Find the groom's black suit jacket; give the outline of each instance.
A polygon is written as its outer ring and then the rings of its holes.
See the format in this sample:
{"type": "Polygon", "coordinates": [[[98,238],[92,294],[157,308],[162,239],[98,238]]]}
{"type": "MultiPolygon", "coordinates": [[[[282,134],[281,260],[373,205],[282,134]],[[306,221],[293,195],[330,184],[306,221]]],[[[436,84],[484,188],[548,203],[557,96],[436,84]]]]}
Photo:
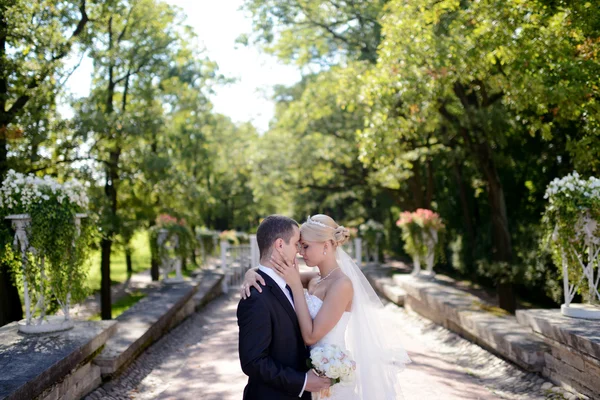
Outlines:
{"type": "MultiPolygon", "coordinates": [[[[306,361],[309,357],[309,352],[303,341],[296,314],[288,299],[279,286],[266,274],[259,270],[267,285],[261,293],[252,287],[250,297],[239,302],[237,312],[239,331],[239,352],[242,370],[249,378],[244,391],[244,400],[297,400],[304,384],[307,369],[306,361]]],[[[301,399],[311,399],[311,394],[305,391],[301,399]]]]}

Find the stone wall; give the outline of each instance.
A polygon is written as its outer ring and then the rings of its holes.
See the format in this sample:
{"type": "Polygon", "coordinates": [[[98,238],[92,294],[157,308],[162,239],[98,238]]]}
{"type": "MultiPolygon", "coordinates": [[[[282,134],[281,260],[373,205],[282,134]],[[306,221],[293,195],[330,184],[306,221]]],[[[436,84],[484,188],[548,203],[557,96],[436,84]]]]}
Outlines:
{"type": "Polygon", "coordinates": [[[109,338],[115,334],[117,322],[113,321],[76,321],[73,329],[66,331],[40,335],[25,335],[18,332],[18,323],[12,323],[0,328],[0,399],[15,400],[48,399],[78,399],[100,383],[100,369],[92,365],[92,360],[102,349],[109,338]]]}
{"type": "Polygon", "coordinates": [[[172,285],[162,285],[113,321],[76,321],[75,328],[68,331],[42,335],[21,335],[16,322],[0,328],[0,400],[73,400],[80,399],[100,385],[106,378],[110,379],[138,356],[143,350],[194,312],[222,293],[221,286],[223,275],[203,270],[194,280],[172,285]]]}
{"type": "Polygon", "coordinates": [[[367,276],[379,293],[397,304],[404,304],[405,307],[458,334],[503,358],[507,359],[528,371],[537,372],[573,393],[574,398],[600,399],[600,321],[583,320],[563,316],[559,310],[518,310],[515,317],[482,302],[480,298],[446,284],[433,280],[418,279],[406,274],[397,274],[391,278],[374,269],[367,271],[367,276]]]}
{"type": "Polygon", "coordinates": [[[453,331],[494,353],[515,363],[528,371],[541,372],[544,366],[544,354],[549,350],[544,341],[537,337],[527,328],[519,324],[514,316],[497,312],[490,312],[478,297],[452,287],[438,283],[433,280],[416,279],[409,275],[395,275],[393,279],[397,286],[405,291],[404,306],[453,331]]]}
{"type": "Polygon", "coordinates": [[[577,319],[563,316],[560,310],[518,310],[516,315],[520,323],[531,328],[534,333],[549,345],[549,351],[545,353],[545,365],[542,373],[554,382],[572,390],[576,391],[595,399],[600,398],[600,321],[577,319]]]}

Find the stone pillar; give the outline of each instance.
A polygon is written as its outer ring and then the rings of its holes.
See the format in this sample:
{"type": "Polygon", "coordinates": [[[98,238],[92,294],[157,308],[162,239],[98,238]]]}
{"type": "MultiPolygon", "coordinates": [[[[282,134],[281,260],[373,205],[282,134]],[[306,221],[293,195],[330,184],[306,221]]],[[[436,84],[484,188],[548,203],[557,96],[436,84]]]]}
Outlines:
{"type": "Polygon", "coordinates": [[[221,257],[221,268],[224,274],[224,278],[222,282],[222,289],[223,293],[227,293],[228,289],[229,269],[227,263],[227,253],[229,246],[229,241],[220,241],[221,257]]]}
{"type": "Polygon", "coordinates": [[[250,235],[250,239],[251,261],[251,268],[257,267],[259,265],[260,261],[260,254],[256,235],[250,235]]]}
{"type": "Polygon", "coordinates": [[[362,239],[357,237],[354,241],[355,259],[356,263],[359,268],[362,268],[362,239]]]}

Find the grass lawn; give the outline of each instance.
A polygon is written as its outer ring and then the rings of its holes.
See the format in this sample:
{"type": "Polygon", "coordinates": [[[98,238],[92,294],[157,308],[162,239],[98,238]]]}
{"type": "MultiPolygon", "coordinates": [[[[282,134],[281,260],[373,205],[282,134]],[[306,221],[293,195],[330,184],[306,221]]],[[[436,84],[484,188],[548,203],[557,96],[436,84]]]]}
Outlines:
{"type": "MultiPolygon", "coordinates": [[[[147,296],[141,292],[137,291],[122,298],[115,302],[112,306],[112,317],[113,319],[117,317],[136,303],[147,296]]],[[[99,313],[88,319],[92,321],[97,321],[101,320],[101,314],[99,313]]]]}
{"type": "MultiPolygon", "coordinates": [[[[132,240],[132,265],[133,273],[141,272],[150,268],[151,257],[149,243],[148,231],[142,231],[135,234],[132,240]]],[[[111,254],[111,280],[113,284],[123,282],[127,279],[126,260],[124,251],[118,247],[113,245],[113,250],[111,254]]],[[[101,284],[101,272],[100,267],[101,255],[100,250],[92,252],[89,262],[88,287],[94,292],[100,290],[101,284]]]]}

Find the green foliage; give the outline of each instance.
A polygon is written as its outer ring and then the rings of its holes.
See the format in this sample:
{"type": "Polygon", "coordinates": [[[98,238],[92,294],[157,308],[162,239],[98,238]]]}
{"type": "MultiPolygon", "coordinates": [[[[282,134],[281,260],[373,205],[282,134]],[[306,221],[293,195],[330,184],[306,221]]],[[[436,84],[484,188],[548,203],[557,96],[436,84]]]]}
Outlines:
{"type": "MultiPolygon", "coordinates": [[[[130,308],[134,305],[141,300],[147,295],[139,291],[135,291],[117,300],[112,306],[112,318],[114,319],[130,308]]],[[[101,314],[97,314],[89,318],[90,321],[97,321],[101,320],[101,314]]]]}
{"type": "MultiPolygon", "coordinates": [[[[584,278],[582,263],[594,262],[593,268],[599,268],[592,254],[597,246],[595,242],[600,235],[600,230],[596,221],[600,221],[600,180],[594,177],[583,179],[576,171],[564,177],[552,181],[547,189],[546,195],[548,202],[543,219],[543,225],[545,237],[544,246],[550,246],[553,261],[562,276],[564,263],[568,266],[569,282],[576,284],[580,283],[584,278]]],[[[580,284],[579,293],[590,300],[595,299],[595,294],[586,293],[584,284],[580,284]]]]}
{"type": "Polygon", "coordinates": [[[359,226],[358,232],[368,248],[374,250],[384,237],[385,233],[384,225],[380,223],[371,219],[364,223],[359,226]]]}
{"type": "Polygon", "coordinates": [[[33,164],[37,167],[47,165],[47,156],[40,151],[44,144],[50,144],[51,132],[55,129],[61,129],[62,121],[56,119],[56,96],[69,72],[64,69],[63,62],[74,46],[87,41],[86,26],[88,19],[85,1],[57,1],[43,0],[37,1],[13,0],[0,3],[0,35],[2,39],[0,47],[0,75],[3,83],[0,87],[0,180],[10,168],[21,170],[33,164]]]}
{"type": "MultiPolygon", "coordinates": [[[[130,244],[132,249],[131,257],[132,259],[132,273],[139,273],[147,270],[151,260],[149,237],[148,231],[138,231],[133,236],[130,244]]],[[[111,280],[113,283],[121,283],[126,281],[128,277],[126,262],[126,255],[123,248],[113,246],[111,258],[111,280]]],[[[87,262],[89,273],[87,279],[87,286],[93,291],[98,291],[101,286],[101,278],[100,261],[101,257],[100,250],[96,245],[93,249],[87,262]]]]}
{"type": "MultiPolygon", "coordinates": [[[[94,224],[84,218],[79,227],[76,223],[76,214],[84,211],[87,206],[87,197],[83,186],[75,182],[69,182],[62,185],[47,176],[42,179],[32,175],[19,174],[11,170],[0,188],[0,217],[3,221],[11,213],[26,214],[30,219],[26,226],[28,243],[24,261],[20,248],[11,248],[14,233],[9,230],[2,232],[0,243],[3,250],[2,259],[11,267],[17,283],[24,286],[23,278],[27,280],[33,304],[44,312],[49,308],[52,297],[64,308],[71,301],[81,301],[89,294],[86,286],[87,260],[95,233],[94,224]],[[43,294],[46,304],[38,304],[43,294]]],[[[15,244],[22,245],[20,241],[15,244]]]]}
{"type": "MultiPolygon", "coordinates": [[[[97,216],[101,235],[128,252],[136,246],[135,233],[155,226],[156,216],[165,213],[187,220],[187,229],[175,225],[183,239],[181,253],[191,254],[196,229],[252,231],[266,214],[281,213],[302,219],[317,212],[327,213],[346,226],[357,226],[374,219],[385,226],[384,244],[390,253],[402,255],[401,231],[395,224],[399,210],[434,209],[444,218],[454,267],[469,278],[501,282],[515,280],[542,292],[558,293],[548,257],[535,257],[538,236],[557,223],[548,213],[542,229],[539,216],[545,209],[544,188],[556,176],[562,176],[576,168],[584,174],[595,174],[599,168],[600,9],[591,2],[556,0],[525,1],[389,0],[367,2],[247,0],[244,7],[252,16],[254,30],[240,38],[240,44],[257,43],[283,61],[303,67],[304,78],[292,87],[275,87],[276,114],[269,130],[260,135],[250,123],[237,124],[213,111],[210,96],[215,85],[228,82],[196,44],[197,40],[178,9],[158,0],[115,1],[96,3],[77,1],[13,1],[0,6],[0,19],[6,25],[6,46],[0,49],[0,76],[8,77],[6,90],[0,86],[0,176],[9,169],[52,174],[62,181],[75,176],[90,183],[90,215],[97,216]],[[91,56],[94,67],[91,94],[71,101],[75,117],[63,119],[56,110],[66,72],[62,61],[79,53],[91,56]]],[[[409,231],[403,236],[410,252],[422,247],[409,231]]],[[[0,224],[3,248],[9,243],[10,228],[0,224]]],[[[62,243],[68,239],[66,230],[51,240],[62,243]]],[[[366,230],[364,240],[372,243],[377,233],[366,230]]],[[[69,216],[57,211],[52,218],[61,221],[69,216]]],[[[210,253],[212,237],[205,237],[205,250],[210,253]]]]}
{"type": "Polygon", "coordinates": [[[219,234],[219,240],[228,242],[231,245],[238,245],[240,242],[238,236],[235,231],[231,230],[225,230],[219,234]]]}
{"type": "Polygon", "coordinates": [[[175,257],[182,259],[186,259],[191,256],[196,247],[196,240],[195,236],[183,219],[179,219],[163,214],[157,218],[157,224],[150,229],[149,239],[152,252],[157,255],[159,260],[168,259],[175,257]],[[159,238],[161,239],[163,245],[159,245],[159,238]]]}
{"type": "Polygon", "coordinates": [[[252,14],[256,42],[261,43],[269,51],[275,54],[285,62],[294,62],[301,66],[311,63],[326,65],[333,63],[341,57],[354,58],[375,62],[377,55],[377,48],[381,39],[381,30],[379,18],[386,0],[364,1],[360,2],[301,0],[247,0],[244,7],[252,14]]]}

